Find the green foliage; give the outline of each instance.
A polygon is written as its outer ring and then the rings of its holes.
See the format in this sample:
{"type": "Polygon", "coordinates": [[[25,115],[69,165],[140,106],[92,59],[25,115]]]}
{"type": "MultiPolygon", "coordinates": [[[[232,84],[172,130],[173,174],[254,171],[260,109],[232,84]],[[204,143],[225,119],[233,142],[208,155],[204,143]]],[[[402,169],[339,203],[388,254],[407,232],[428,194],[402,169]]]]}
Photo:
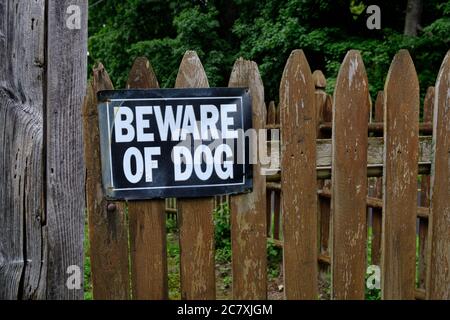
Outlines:
{"type": "Polygon", "coordinates": [[[230,216],[230,211],[228,203],[222,203],[216,208],[214,212],[215,236],[216,260],[220,263],[225,263],[231,261],[231,239],[230,216]]]}
{"type": "Polygon", "coordinates": [[[166,233],[174,233],[172,234],[178,233],[178,227],[177,220],[173,218],[169,217],[167,217],[166,222],[166,233]]]}
{"type": "MultiPolygon", "coordinates": [[[[169,299],[181,299],[180,286],[180,268],[179,270],[180,262],[180,250],[178,238],[178,229],[169,225],[167,222],[167,231],[168,229],[167,238],[167,248],[168,270],[168,279],[169,299]]],[[[166,219],[169,221],[174,219],[166,219]]]]}
{"type": "Polygon", "coordinates": [[[91,275],[90,249],[88,233],[88,225],[87,220],[86,218],[84,234],[84,239],[83,241],[85,257],[84,262],[84,300],[92,300],[93,298],[91,275]]]}
{"type": "Polygon", "coordinates": [[[268,239],[267,246],[267,255],[268,271],[269,279],[277,278],[280,274],[280,267],[282,260],[282,249],[279,247],[275,246],[275,245],[272,239],[268,239]]]}
{"type": "Polygon", "coordinates": [[[150,59],[162,87],[173,87],[181,57],[186,50],[196,50],[203,64],[211,86],[226,86],[234,60],[240,56],[257,61],[264,82],[267,100],[277,100],[279,83],[286,60],[293,49],[300,48],[305,51],[312,70],[319,69],[324,71],[329,81],[327,91],[331,93],[341,63],[348,49],[356,49],[362,52],[369,79],[371,93],[374,98],[378,90],[382,90],[392,57],[401,48],[407,48],[413,57],[419,76],[423,96],[427,87],[434,84],[437,72],[450,43],[450,3],[443,0],[430,0],[423,3],[422,28],[417,37],[402,36],[406,1],[339,0],[335,1],[317,0],[230,0],[190,1],[132,0],[124,2],[117,0],[106,0],[90,8],[89,41],[90,65],[99,60],[103,62],[117,87],[124,87],[134,57],[145,55],[150,59]],[[367,17],[365,10],[369,4],[379,4],[382,16],[382,30],[368,30],[365,25],[367,17]]]}
{"type": "MultiPolygon", "coordinates": [[[[381,289],[375,289],[377,288],[369,289],[368,289],[366,285],[365,287],[365,299],[368,300],[381,300],[381,289]]],[[[366,273],[366,280],[365,278],[366,282],[368,277],[366,273]]]]}
{"type": "Polygon", "coordinates": [[[230,223],[230,211],[228,203],[222,203],[215,209],[213,215],[214,215],[215,233],[215,245],[216,249],[218,249],[231,246],[230,245],[231,230],[230,223]]]}

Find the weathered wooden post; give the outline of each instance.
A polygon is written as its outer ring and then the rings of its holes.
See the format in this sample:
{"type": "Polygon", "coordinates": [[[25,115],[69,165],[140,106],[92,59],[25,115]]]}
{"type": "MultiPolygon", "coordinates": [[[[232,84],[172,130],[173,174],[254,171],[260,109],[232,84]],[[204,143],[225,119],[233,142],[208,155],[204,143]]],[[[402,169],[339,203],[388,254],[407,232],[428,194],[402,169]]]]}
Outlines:
{"type": "Polygon", "coordinates": [[[412,59],[407,50],[402,50],[397,53],[392,62],[386,81],[384,92],[384,120],[384,159],[383,182],[383,223],[382,246],[382,276],[381,281],[383,299],[415,299],[415,262],[417,195],[417,188],[419,133],[419,83],[412,59]]]}
{"type": "Polygon", "coordinates": [[[318,257],[317,250],[317,190],[316,167],[316,117],[314,89],[314,84],[309,65],[302,50],[293,50],[286,64],[280,86],[280,114],[282,130],[281,135],[282,144],[281,159],[282,170],[281,177],[284,241],[284,258],[285,294],[287,299],[316,299],[318,295],[317,266],[318,257]]]}
{"type": "Polygon", "coordinates": [[[428,264],[429,268],[427,275],[427,297],[433,299],[450,299],[450,238],[449,234],[450,222],[450,110],[450,50],[444,59],[436,82],[433,124],[433,145],[434,161],[432,162],[431,193],[431,250],[428,264]]]}
{"type": "MultiPolygon", "coordinates": [[[[214,225],[212,214],[214,207],[214,198],[210,197],[205,198],[183,199],[177,201],[180,225],[180,254],[181,276],[181,285],[182,297],[185,299],[215,299],[216,290],[215,286],[214,241],[214,225]]],[[[209,87],[208,79],[201,63],[195,51],[187,51],[184,56],[180,66],[176,81],[176,88],[205,88],[209,87]]]]}
{"type": "Polygon", "coordinates": [[[86,83],[87,35],[87,1],[79,0],[64,1],[48,0],[25,1],[11,0],[0,2],[0,146],[0,273],[0,299],[81,299],[83,295],[82,285],[83,273],[84,183],[81,109],[86,83]]]}
{"type": "MultiPolygon", "coordinates": [[[[266,184],[265,177],[261,173],[261,163],[253,164],[253,189],[252,193],[231,196],[231,227],[232,249],[233,289],[233,299],[267,299],[267,282],[266,233],[267,229],[265,213],[266,207],[266,184]]],[[[235,62],[230,76],[229,87],[248,87],[252,97],[252,107],[253,129],[258,130],[264,128],[266,121],[266,109],[264,101],[264,89],[257,65],[255,62],[240,58],[235,62]]]]}
{"type": "Polygon", "coordinates": [[[334,95],[333,107],[332,144],[332,226],[333,243],[332,250],[332,299],[364,299],[365,293],[366,243],[366,208],[367,186],[367,159],[369,103],[368,81],[361,55],[357,51],[351,50],[346,55],[338,75],[334,95]]]}

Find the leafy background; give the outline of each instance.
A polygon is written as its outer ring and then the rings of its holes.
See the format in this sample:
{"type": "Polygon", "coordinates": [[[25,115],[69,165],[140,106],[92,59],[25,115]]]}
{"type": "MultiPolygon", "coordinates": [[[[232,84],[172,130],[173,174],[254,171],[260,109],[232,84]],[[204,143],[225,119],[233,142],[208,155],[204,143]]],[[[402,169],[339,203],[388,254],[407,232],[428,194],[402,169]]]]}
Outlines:
{"type": "Polygon", "coordinates": [[[433,85],[442,60],[449,47],[450,35],[450,1],[424,0],[418,36],[404,36],[403,31],[407,1],[309,0],[198,0],[184,1],[162,0],[99,0],[91,3],[89,10],[89,63],[91,68],[97,61],[103,61],[117,88],[124,87],[128,72],[135,57],[144,55],[150,59],[162,87],[173,87],[180,61],[185,50],[196,50],[204,65],[211,86],[226,86],[234,60],[241,56],[257,62],[265,85],[267,100],[278,100],[279,83],[286,60],[293,49],[301,48],[305,51],[312,70],[322,69],[329,81],[327,91],[332,92],[336,76],[341,62],[349,49],[361,50],[369,78],[371,95],[375,97],[377,91],[382,90],[391,59],[399,49],[405,48],[410,51],[419,75],[422,96],[428,86],[433,85]],[[381,30],[369,30],[366,26],[367,14],[366,9],[371,3],[381,7],[381,30]]]}

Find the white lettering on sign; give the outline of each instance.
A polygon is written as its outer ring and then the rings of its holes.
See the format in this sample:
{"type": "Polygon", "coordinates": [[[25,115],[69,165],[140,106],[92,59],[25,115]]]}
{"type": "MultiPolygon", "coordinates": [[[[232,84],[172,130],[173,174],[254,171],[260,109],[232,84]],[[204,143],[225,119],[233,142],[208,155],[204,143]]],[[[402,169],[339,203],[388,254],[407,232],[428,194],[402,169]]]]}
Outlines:
{"type": "Polygon", "coordinates": [[[214,165],[212,152],[211,151],[208,147],[204,145],[200,145],[195,149],[194,156],[194,169],[196,174],[199,179],[205,181],[209,179],[211,177],[213,170],[214,165]],[[202,163],[206,163],[206,166],[205,171],[202,170],[202,163]],[[204,162],[202,161],[205,160],[204,162]]]}
{"type": "Polygon", "coordinates": [[[116,142],[120,143],[124,143],[133,141],[135,133],[134,127],[132,125],[133,120],[134,116],[133,115],[133,111],[128,107],[116,107],[114,111],[114,115],[115,119],[114,123],[115,131],[116,142]]]}
{"type": "Polygon", "coordinates": [[[142,178],[144,171],[144,161],[141,152],[135,147],[131,147],[124,153],[123,163],[123,167],[125,176],[130,183],[135,183],[139,182],[142,178]],[[131,162],[133,158],[136,168],[133,174],[131,167],[131,162]]]}
{"type": "Polygon", "coordinates": [[[128,183],[135,184],[154,181],[153,171],[159,168],[158,161],[161,161],[161,147],[152,146],[157,136],[161,142],[167,141],[182,142],[172,148],[171,155],[174,164],[173,169],[173,181],[186,181],[194,176],[201,181],[207,181],[215,173],[220,180],[234,179],[233,164],[233,149],[227,144],[222,142],[238,138],[238,131],[234,129],[235,125],[235,117],[238,110],[236,103],[227,104],[200,104],[196,106],[200,109],[195,110],[193,104],[161,105],[141,105],[132,107],[123,104],[119,107],[114,107],[113,129],[114,133],[114,142],[120,144],[135,142],[144,144],[131,146],[124,150],[122,161],[123,175],[128,183]],[[215,141],[214,147],[201,143],[192,148],[189,143],[182,147],[183,141],[191,141],[188,139],[208,141],[215,141]]]}
{"type": "Polygon", "coordinates": [[[165,106],[165,116],[163,119],[160,106],[154,106],[156,120],[158,124],[158,130],[162,141],[168,141],[168,136],[169,130],[171,133],[171,141],[179,141],[179,136],[181,124],[182,110],[182,106],[177,106],[176,117],[174,114],[172,105],[165,106]]]}
{"type": "Polygon", "coordinates": [[[218,139],[219,137],[218,131],[216,125],[219,119],[219,113],[215,105],[201,105],[200,108],[202,122],[201,123],[201,136],[206,138],[204,139],[209,139],[209,133],[211,133],[211,139],[218,139]]]}
{"type": "Polygon", "coordinates": [[[148,107],[142,106],[144,107],[136,107],[136,121],[137,137],[137,141],[148,142],[154,141],[154,137],[153,133],[145,133],[145,129],[151,128],[150,127],[150,122],[149,120],[144,118],[145,115],[149,115],[153,113],[152,110],[152,106],[148,107]]]}
{"type": "Polygon", "coordinates": [[[152,175],[153,169],[158,169],[158,161],[153,159],[152,157],[161,154],[160,147],[146,147],[145,149],[144,147],[145,169],[145,177],[146,177],[145,181],[148,182],[152,182],[153,180],[153,173],[152,175]]]}
{"type": "Polygon", "coordinates": [[[143,176],[145,170],[145,182],[153,182],[153,169],[158,169],[158,162],[152,158],[153,156],[160,155],[161,152],[159,147],[144,147],[144,157],[141,153],[136,147],[131,147],[124,153],[123,163],[123,167],[125,176],[129,182],[133,183],[137,183],[141,180],[143,176]],[[133,173],[132,166],[134,162],[135,168],[133,173]]]}
{"type": "Polygon", "coordinates": [[[171,141],[181,141],[186,140],[188,135],[192,135],[194,140],[203,140],[216,139],[220,138],[218,129],[219,117],[220,113],[221,135],[221,139],[236,139],[238,135],[237,131],[230,129],[234,124],[234,119],[229,115],[237,111],[237,104],[224,104],[220,106],[220,112],[216,105],[200,105],[200,118],[196,119],[193,107],[192,105],[177,105],[175,114],[172,106],[166,106],[164,115],[162,114],[160,106],[139,106],[135,108],[135,116],[131,108],[126,106],[116,107],[114,119],[115,135],[117,143],[125,143],[133,141],[135,138],[139,142],[150,142],[154,141],[154,134],[147,132],[150,127],[150,116],[154,116],[156,120],[158,130],[162,141],[167,141],[170,133],[171,141]],[[197,123],[198,121],[201,127],[199,131],[197,123]],[[133,123],[135,123],[136,129],[134,128],[133,123]]]}
{"type": "Polygon", "coordinates": [[[225,105],[221,105],[221,118],[222,124],[221,122],[222,132],[222,138],[227,139],[235,139],[239,136],[236,130],[229,130],[229,126],[232,126],[234,123],[233,118],[228,116],[228,113],[235,112],[237,108],[236,104],[223,104],[225,105]]]}
{"type": "Polygon", "coordinates": [[[233,154],[231,149],[228,145],[224,144],[222,144],[217,147],[215,151],[214,160],[215,170],[220,179],[226,180],[225,179],[233,178],[233,161],[225,160],[221,159],[224,154],[226,159],[227,158],[232,157],[233,154]],[[223,163],[223,169],[221,164],[221,163],[223,163]]]}
{"type": "Polygon", "coordinates": [[[184,181],[188,180],[192,173],[193,167],[193,161],[192,156],[190,151],[187,147],[181,146],[175,146],[173,150],[174,168],[175,177],[175,181],[184,181]],[[183,172],[182,168],[182,164],[185,163],[185,168],[183,172]]]}

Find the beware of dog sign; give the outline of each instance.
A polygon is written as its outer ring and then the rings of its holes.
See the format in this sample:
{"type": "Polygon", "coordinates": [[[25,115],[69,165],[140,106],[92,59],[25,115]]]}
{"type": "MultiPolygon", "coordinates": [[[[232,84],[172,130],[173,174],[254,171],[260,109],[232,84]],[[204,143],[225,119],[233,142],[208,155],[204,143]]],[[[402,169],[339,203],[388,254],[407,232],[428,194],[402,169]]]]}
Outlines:
{"type": "Polygon", "coordinates": [[[197,197],[246,192],[252,189],[252,168],[249,160],[249,147],[246,143],[246,131],[251,128],[251,100],[248,90],[244,88],[209,88],[207,89],[163,89],[102,91],[98,93],[98,105],[102,163],[103,185],[107,197],[114,199],[143,199],[173,197],[197,197]]]}

